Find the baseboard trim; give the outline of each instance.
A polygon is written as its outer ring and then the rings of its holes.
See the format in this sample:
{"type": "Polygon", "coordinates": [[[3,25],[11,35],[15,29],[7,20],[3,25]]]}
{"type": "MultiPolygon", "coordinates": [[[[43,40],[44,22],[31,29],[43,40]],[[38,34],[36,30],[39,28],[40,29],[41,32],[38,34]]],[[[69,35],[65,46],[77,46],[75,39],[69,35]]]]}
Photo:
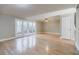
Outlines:
{"type": "Polygon", "coordinates": [[[37,32],[37,34],[46,34],[43,32],[37,32]]]}
{"type": "Polygon", "coordinates": [[[61,36],[60,39],[66,39],[75,41],[75,39],[72,39],[61,36]]]}
{"type": "Polygon", "coordinates": [[[45,32],[45,34],[57,35],[60,35],[60,33],[57,33],[45,32]]]}
{"type": "Polygon", "coordinates": [[[1,42],[14,39],[21,38],[27,36],[29,36],[37,33],[29,33],[31,34],[19,35],[21,36],[18,35],[14,37],[5,38],[0,40],[0,42],[1,42]]]}
{"type": "Polygon", "coordinates": [[[9,38],[5,38],[0,40],[0,42],[6,41],[9,40],[17,38],[15,37],[11,37],[9,38]]]}

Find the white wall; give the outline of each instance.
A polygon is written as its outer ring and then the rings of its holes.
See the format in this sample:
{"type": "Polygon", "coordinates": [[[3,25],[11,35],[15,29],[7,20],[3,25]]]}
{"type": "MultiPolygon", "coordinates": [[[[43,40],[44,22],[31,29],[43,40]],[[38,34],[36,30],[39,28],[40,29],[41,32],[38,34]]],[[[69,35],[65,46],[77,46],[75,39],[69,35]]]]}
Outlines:
{"type": "Polygon", "coordinates": [[[77,50],[79,51],[79,9],[78,7],[76,14],[76,34],[75,32],[76,38],[75,42],[77,50]]]}
{"type": "Polygon", "coordinates": [[[15,36],[15,17],[3,15],[0,15],[0,40],[4,38],[13,37],[15,36]]]}

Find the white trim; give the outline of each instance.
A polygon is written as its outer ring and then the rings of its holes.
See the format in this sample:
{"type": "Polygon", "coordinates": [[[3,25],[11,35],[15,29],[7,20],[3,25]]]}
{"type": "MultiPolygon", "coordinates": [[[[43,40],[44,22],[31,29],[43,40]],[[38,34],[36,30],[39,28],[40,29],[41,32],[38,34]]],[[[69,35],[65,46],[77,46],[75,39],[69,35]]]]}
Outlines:
{"type": "Polygon", "coordinates": [[[65,9],[53,12],[46,13],[42,14],[29,17],[25,18],[28,20],[36,20],[43,19],[48,17],[60,15],[67,14],[71,14],[76,12],[76,8],[67,8],[69,9],[65,9]]]}
{"type": "Polygon", "coordinates": [[[60,33],[53,33],[49,32],[45,32],[43,33],[55,35],[60,35],[60,33]]]}
{"type": "Polygon", "coordinates": [[[59,37],[62,39],[70,39],[70,38],[63,36],[59,37]]]}
{"type": "Polygon", "coordinates": [[[15,38],[17,37],[12,37],[8,38],[0,39],[0,42],[7,41],[5,40],[10,40],[15,38]]]}
{"type": "Polygon", "coordinates": [[[75,41],[75,39],[69,39],[71,38],[61,36],[60,39],[67,39],[75,41]]]}
{"type": "Polygon", "coordinates": [[[2,42],[8,40],[20,38],[27,36],[34,34],[37,34],[35,33],[28,33],[30,34],[26,34],[22,35],[23,34],[19,35],[15,36],[16,37],[12,37],[1,39],[0,38],[0,42],[2,42]]]}

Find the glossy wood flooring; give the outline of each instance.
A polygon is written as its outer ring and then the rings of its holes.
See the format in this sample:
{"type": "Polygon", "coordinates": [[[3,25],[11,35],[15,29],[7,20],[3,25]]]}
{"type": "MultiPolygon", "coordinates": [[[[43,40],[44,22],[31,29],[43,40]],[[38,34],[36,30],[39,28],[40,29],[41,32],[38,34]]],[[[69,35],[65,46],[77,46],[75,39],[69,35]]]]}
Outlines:
{"type": "Polygon", "coordinates": [[[55,35],[41,34],[35,34],[37,35],[33,35],[29,36],[16,39],[8,40],[9,41],[0,42],[0,54],[3,55],[70,55],[75,54],[75,49],[74,42],[70,40],[68,40],[60,39],[59,36],[55,35]]]}

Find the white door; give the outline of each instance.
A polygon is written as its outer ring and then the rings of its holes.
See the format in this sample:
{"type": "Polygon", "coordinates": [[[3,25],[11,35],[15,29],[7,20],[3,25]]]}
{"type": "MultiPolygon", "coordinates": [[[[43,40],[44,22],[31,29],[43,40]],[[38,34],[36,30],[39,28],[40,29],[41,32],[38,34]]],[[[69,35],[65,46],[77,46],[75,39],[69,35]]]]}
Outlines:
{"type": "Polygon", "coordinates": [[[74,25],[75,21],[74,23],[75,17],[74,19],[75,15],[76,14],[72,14],[71,16],[70,25],[70,35],[72,40],[75,40],[75,23],[74,25]]]}
{"type": "Polygon", "coordinates": [[[62,38],[70,39],[70,20],[68,16],[63,15],[62,18],[62,25],[61,23],[62,27],[62,38]]]}
{"type": "Polygon", "coordinates": [[[66,15],[62,15],[61,20],[62,18],[61,23],[62,23],[61,26],[62,26],[61,29],[62,27],[61,33],[62,31],[61,36],[62,38],[69,39],[74,39],[74,14],[68,14],[66,15]]]}

